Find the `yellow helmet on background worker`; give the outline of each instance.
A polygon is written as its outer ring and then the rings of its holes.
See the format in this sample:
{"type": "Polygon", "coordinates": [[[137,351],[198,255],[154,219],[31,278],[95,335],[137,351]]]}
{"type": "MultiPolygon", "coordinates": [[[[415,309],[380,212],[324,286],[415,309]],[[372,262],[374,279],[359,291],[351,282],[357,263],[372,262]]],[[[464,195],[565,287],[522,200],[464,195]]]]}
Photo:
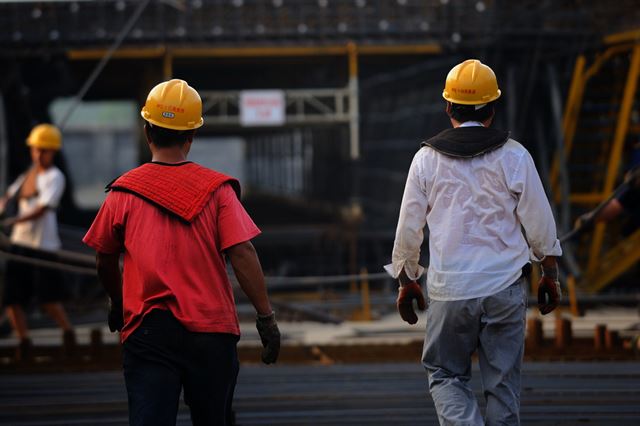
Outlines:
{"type": "Polygon", "coordinates": [[[147,121],[157,126],[174,130],[191,130],[199,128],[203,125],[202,111],[202,101],[197,91],[188,85],[186,81],[178,79],[174,79],[157,84],[149,93],[144,106],[141,111],[141,116],[147,121]]]}
{"type": "Polygon", "coordinates": [[[496,76],[492,69],[488,66],[475,59],[469,59],[457,65],[451,69],[447,76],[443,93],[443,98],[452,103],[466,105],[476,105],[485,104],[500,98],[501,92],[498,87],[496,76]]]}
{"type": "Polygon", "coordinates": [[[60,150],[62,143],[62,136],[60,131],[57,127],[50,124],[39,124],[32,129],[26,141],[28,146],[43,149],[60,150]]]}

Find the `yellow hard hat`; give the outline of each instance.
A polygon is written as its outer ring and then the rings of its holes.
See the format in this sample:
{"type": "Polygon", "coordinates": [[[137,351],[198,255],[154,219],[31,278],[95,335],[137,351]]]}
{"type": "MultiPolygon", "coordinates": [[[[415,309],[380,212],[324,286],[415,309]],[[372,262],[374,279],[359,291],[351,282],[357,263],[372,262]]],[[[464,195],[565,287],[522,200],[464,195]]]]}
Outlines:
{"type": "Polygon", "coordinates": [[[202,102],[198,92],[187,84],[187,82],[179,79],[174,79],[157,84],[149,93],[144,106],[141,111],[141,116],[147,121],[160,127],[176,130],[190,130],[198,128],[203,125],[202,110],[202,102]]]}
{"type": "Polygon", "coordinates": [[[499,90],[496,77],[492,69],[488,66],[475,59],[469,59],[453,67],[447,75],[443,96],[448,101],[456,104],[469,105],[475,105],[484,104],[498,99],[501,95],[501,91],[499,90]]]}
{"type": "Polygon", "coordinates": [[[39,124],[32,129],[26,141],[28,146],[42,149],[61,150],[62,138],[61,133],[58,128],[50,124],[39,124]]]}

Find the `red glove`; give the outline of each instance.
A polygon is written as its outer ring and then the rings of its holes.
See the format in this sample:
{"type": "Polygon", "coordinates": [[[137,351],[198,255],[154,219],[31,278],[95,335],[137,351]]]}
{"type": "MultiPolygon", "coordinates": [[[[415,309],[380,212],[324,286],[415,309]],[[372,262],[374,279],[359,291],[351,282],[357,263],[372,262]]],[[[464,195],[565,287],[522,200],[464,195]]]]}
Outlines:
{"type": "Polygon", "coordinates": [[[399,287],[399,294],[397,300],[397,307],[402,319],[410,324],[414,324],[417,323],[418,319],[413,306],[413,301],[415,298],[419,310],[424,311],[427,307],[420,285],[416,281],[412,281],[399,287]]]}
{"type": "Polygon", "coordinates": [[[557,268],[544,268],[543,266],[542,271],[543,271],[542,276],[538,283],[538,303],[541,314],[546,315],[554,310],[562,299],[562,294],[560,284],[558,280],[558,273],[557,268]]]}

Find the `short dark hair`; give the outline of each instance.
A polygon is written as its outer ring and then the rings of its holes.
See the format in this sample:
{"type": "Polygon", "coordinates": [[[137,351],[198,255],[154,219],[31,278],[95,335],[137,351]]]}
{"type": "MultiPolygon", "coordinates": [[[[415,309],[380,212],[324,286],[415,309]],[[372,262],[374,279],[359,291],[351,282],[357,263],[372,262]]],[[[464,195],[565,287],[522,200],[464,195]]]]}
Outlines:
{"type": "Polygon", "coordinates": [[[473,121],[477,121],[481,122],[486,120],[494,114],[495,110],[495,100],[486,104],[477,110],[475,105],[466,105],[450,103],[450,116],[454,119],[460,122],[473,121]]]}
{"type": "Polygon", "coordinates": [[[195,129],[189,130],[173,130],[154,125],[146,121],[145,126],[148,136],[155,145],[159,147],[171,147],[177,145],[181,145],[193,139],[195,133],[195,129]]]}

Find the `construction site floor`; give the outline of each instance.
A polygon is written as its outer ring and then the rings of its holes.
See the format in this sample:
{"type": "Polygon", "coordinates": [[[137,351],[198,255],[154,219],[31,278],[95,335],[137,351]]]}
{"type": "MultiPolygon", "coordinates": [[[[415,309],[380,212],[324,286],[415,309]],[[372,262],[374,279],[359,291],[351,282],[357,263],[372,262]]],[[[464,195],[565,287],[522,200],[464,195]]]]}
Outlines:
{"type": "MultiPolygon", "coordinates": [[[[344,321],[339,324],[330,324],[308,321],[278,321],[280,329],[286,342],[292,344],[302,344],[306,345],[340,343],[352,344],[375,343],[399,343],[423,339],[425,327],[425,313],[418,313],[419,322],[415,325],[410,325],[402,321],[397,313],[391,313],[371,321],[344,321]]],[[[576,317],[571,316],[567,310],[543,316],[538,313],[536,308],[530,308],[526,317],[541,319],[545,337],[554,337],[556,319],[560,317],[569,319],[572,323],[573,336],[579,338],[592,338],[596,324],[605,324],[609,330],[617,331],[623,336],[629,336],[640,332],[640,312],[639,308],[617,307],[603,307],[586,311],[584,315],[576,317]]],[[[88,344],[91,330],[101,329],[104,343],[118,343],[118,334],[110,333],[106,324],[106,311],[102,320],[102,314],[92,322],[84,322],[76,328],[79,343],[88,344]]],[[[51,327],[45,327],[31,330],[31,336],[35,345],[59,345],[61,341],[61,330],[51,327]]],[[[239,344],[252,346],[259,342],[254,322],[240,322],[242,337],[239,344]]],[[[0,337],[0,347],[14,346],[18,341],[15,336],[0,337]]]]}
{"type": "MultiPolygon", "coordinates": [[[[437,425],[433,402],[428,393],[426,375],[418,362],[405,363],[330,365],[332,366],[246,365],[241,366],[234,402],[237,425],[298,425],[335,426],[346,425],[437,425]]],[[[526,362],[523,368],[521,419],[523,425],[640,425],[640,362],[554,363],[526,362]]],[[[108,372],[37,374],[7,374],[0,378],[0,424],[16,426],[127,425],[127,398],[121,371],[108,372]]],[[[478,371],[475,364],[471,384],[483,410],[484,405],[478,371]]],[[[190,425],[188,409],[181,402],[177,425],[190,425]]]]}
{"type": "MultiPolygon", "coordinates": [[[[401,321],[397,314],[390,314],[373,321],[345,321],[340,324],[326,324],[315,322],[279,322],[283,340],[280,362],[291,364],[314,364],[398,362],[412,362],[420,359],[425,327],[425,317],[422,313],[417,325],[412,326],[401,321]]],[[[640,333],[640,316],[636,308],[607,307],[587,311],[583,317],[571,317],[567,311],[554,315],[541,316],[532,308],[527,317],[540,321],[542,335],[536,345],[528,340],[524,359],[543,361],[636,360],[639,352],[630,348],[630,340],[640,333]],[[558,342],[556,337],[559,318],[569,322],[570,333],[563,342],[558,342]],[[604,333],[599,345],[595,336],[598,327],[604,328],[616,338],[605,347],[604,333]]],[[[48,327],[31,330],[34,358],[29,362],[18,362],[14,357],[17,340],[13,335],[0,339],[0,372],[46,372],[112,369],[120,368],[120,347],[117,334],[109,332],[104,322],[86,322],[76,327],[78,345],[72,353],[66,352],[62,346],[62,334],[59,329],[48,327]]],[[[253,322],[241,322],[242,337],[239,344],[240,361],[247,363],[259,363],[260,342],[253,322]]]]}

